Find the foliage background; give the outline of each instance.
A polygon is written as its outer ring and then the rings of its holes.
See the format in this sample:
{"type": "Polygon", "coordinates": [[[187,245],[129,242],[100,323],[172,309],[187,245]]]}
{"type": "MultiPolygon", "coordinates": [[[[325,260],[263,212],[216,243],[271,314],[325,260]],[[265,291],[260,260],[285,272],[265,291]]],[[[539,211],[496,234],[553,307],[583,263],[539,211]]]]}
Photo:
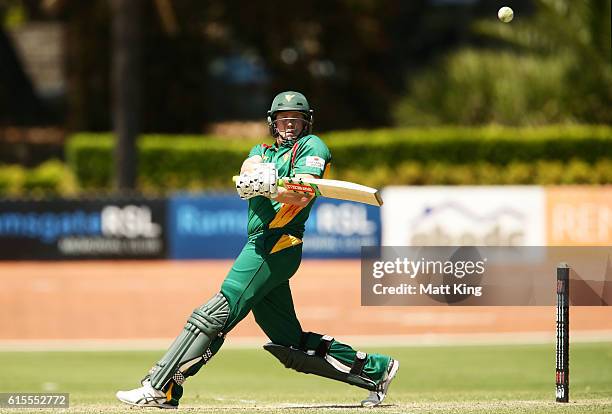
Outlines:
{"type": "MultiPolygon", "coordinates": [[[[315,131],[328,141],[335,155],[335,176],[376,185],[411,184],[609,183],[609,144],[596,148],[568,142],[566,132],[594,125],[603,140],[609,139],[612,120],[612,68],[609,0],[513,0],[515,19],[510,25],[498,22],[496,12],[503,2],[486,0],[444,1],[357,0],[329,2],[317,0],[300,4],[298,13],[270,0],[256,1],[140,0],[142,25],[142,131],[146,136],[140,141],[139,190],[155,192],[177,188],[197,189],[226,187],[226,165],[236,169],[247,147],[267,139],[264,115],[275,92],[297,88],[308,96],[315,110],[315,131]],[[513,157],[464,157],[490,144],[484,131],[505,131],[497,152],[513,157]],[[555,134],[544,149],[533,127],[544,127],[555,134]],[[227,136],[213,138],[219,125],[233,125],[227,136]],[[225,164],[213,162],[222,145],[227,157],[225,164]],[[429,152],[419,159],[413,152],[415,147],[429,152]],[[172,166],[176,172],[155,169],[156,165],[172,166]],[[516,140],[522,153],[518,156],[512,144],[516,140]]],[[[113,97],[110,89],[112,6],[107,0],[44,2],[29,0],[0,1],[0,175],[0,194],[63,193],[110,189],[111,171],[110,160],[113,97]],[[25,27],[45,23],[60,24],[64,31],[66,89],[51,98],[37,91],[12,40],[13,33],[25,27]],[[56,128],[64,139],[51,145],[42,139],[13,139],[8,131],[15,127],[23,130],[56,128]],[[71,138],[84,132],[101,134],[100,151],[83,144],[77,152],[71,138]]]]}

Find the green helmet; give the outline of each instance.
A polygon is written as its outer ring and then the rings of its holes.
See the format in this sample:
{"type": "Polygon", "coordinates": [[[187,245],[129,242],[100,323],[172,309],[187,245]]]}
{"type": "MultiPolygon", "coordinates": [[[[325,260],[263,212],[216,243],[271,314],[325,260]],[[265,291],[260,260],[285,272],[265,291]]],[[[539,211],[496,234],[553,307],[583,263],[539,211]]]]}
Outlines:
{"type": "Polygon", "coordinates": [[[305,96],[299,92],[291,91],[280,92],[273,100],[270,109],[267,113],[267,119],[270,132],[273,137],[277,137],[279,133],[274,123],[274,120],[277,113],[283,111],[297,111],[302,113],[306,122],[306,127],[303,129],[298,138],[310,134],[312,130],[313,118],[313,112],[305,96]]]}

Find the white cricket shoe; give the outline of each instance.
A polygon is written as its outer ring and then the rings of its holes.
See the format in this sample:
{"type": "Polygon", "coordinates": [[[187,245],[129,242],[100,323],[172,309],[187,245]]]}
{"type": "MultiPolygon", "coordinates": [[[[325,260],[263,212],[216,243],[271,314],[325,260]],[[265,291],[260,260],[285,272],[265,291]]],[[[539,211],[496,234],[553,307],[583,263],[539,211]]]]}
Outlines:
{"type": "Polygon", "coordinates": [[[387,393],[389,386],[391,382],[394,378],[399,368],[399,361],[391,359],[384,377],[379,387],[379,391],[370,391],[369,396],[360,403],[364,407],[373,407],[381,404],[385,397],[387,393]]]}
{"type": "Polygon", "coordinates": [[[118,391],[115,396],[122,402],[131,405],[141,407],[150,407],[166,409],[174,409],[178,408],[178,405],[172,405],[168,399],[167,395],[162,391],[156,389],[151,386],[150,379],[146,378],[142,383],[143,386],[129,391],[118,391]]]}

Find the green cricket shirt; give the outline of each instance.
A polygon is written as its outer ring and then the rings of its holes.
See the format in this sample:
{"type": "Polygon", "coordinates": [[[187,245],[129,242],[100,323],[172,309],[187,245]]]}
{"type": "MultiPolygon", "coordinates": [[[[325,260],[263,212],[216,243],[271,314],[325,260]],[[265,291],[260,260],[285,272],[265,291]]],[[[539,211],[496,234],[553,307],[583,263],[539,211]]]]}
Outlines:
{"type": "MultiPolygon", "coordinates": [[[[314,135],[308,135],[301,138],[295,143],[287,143],[279,146],[275,142],[272,146],[264,144],[257,145],[249,152],[249,157],[260,155],[265,163],[275,163],[279,177],[292,177],[298,174],[311,174],[322,178],[330,166],[331,154],[325,143],[318,137],[314,135]]],[[[262,196],[249,199],[248,218],[248,237],[257,236],[267,230],[282,229],[283,233],[302,238],[307,220],[314,203],[314,199],[304,207],[280,203],[262,196]]]]}

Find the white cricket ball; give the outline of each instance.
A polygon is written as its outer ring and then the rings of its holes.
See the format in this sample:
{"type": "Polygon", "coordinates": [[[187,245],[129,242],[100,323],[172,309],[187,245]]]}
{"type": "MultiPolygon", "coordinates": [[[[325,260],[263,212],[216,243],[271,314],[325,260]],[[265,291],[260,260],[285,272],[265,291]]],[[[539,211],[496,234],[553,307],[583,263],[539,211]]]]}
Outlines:
{"type": "Polygon", "coordinates": [[[513,10],[509,7],[501,7],[498,12],[498,16],[499,20],[505,23],[508,23],[513,20],[514,14],[513,10]]]}

